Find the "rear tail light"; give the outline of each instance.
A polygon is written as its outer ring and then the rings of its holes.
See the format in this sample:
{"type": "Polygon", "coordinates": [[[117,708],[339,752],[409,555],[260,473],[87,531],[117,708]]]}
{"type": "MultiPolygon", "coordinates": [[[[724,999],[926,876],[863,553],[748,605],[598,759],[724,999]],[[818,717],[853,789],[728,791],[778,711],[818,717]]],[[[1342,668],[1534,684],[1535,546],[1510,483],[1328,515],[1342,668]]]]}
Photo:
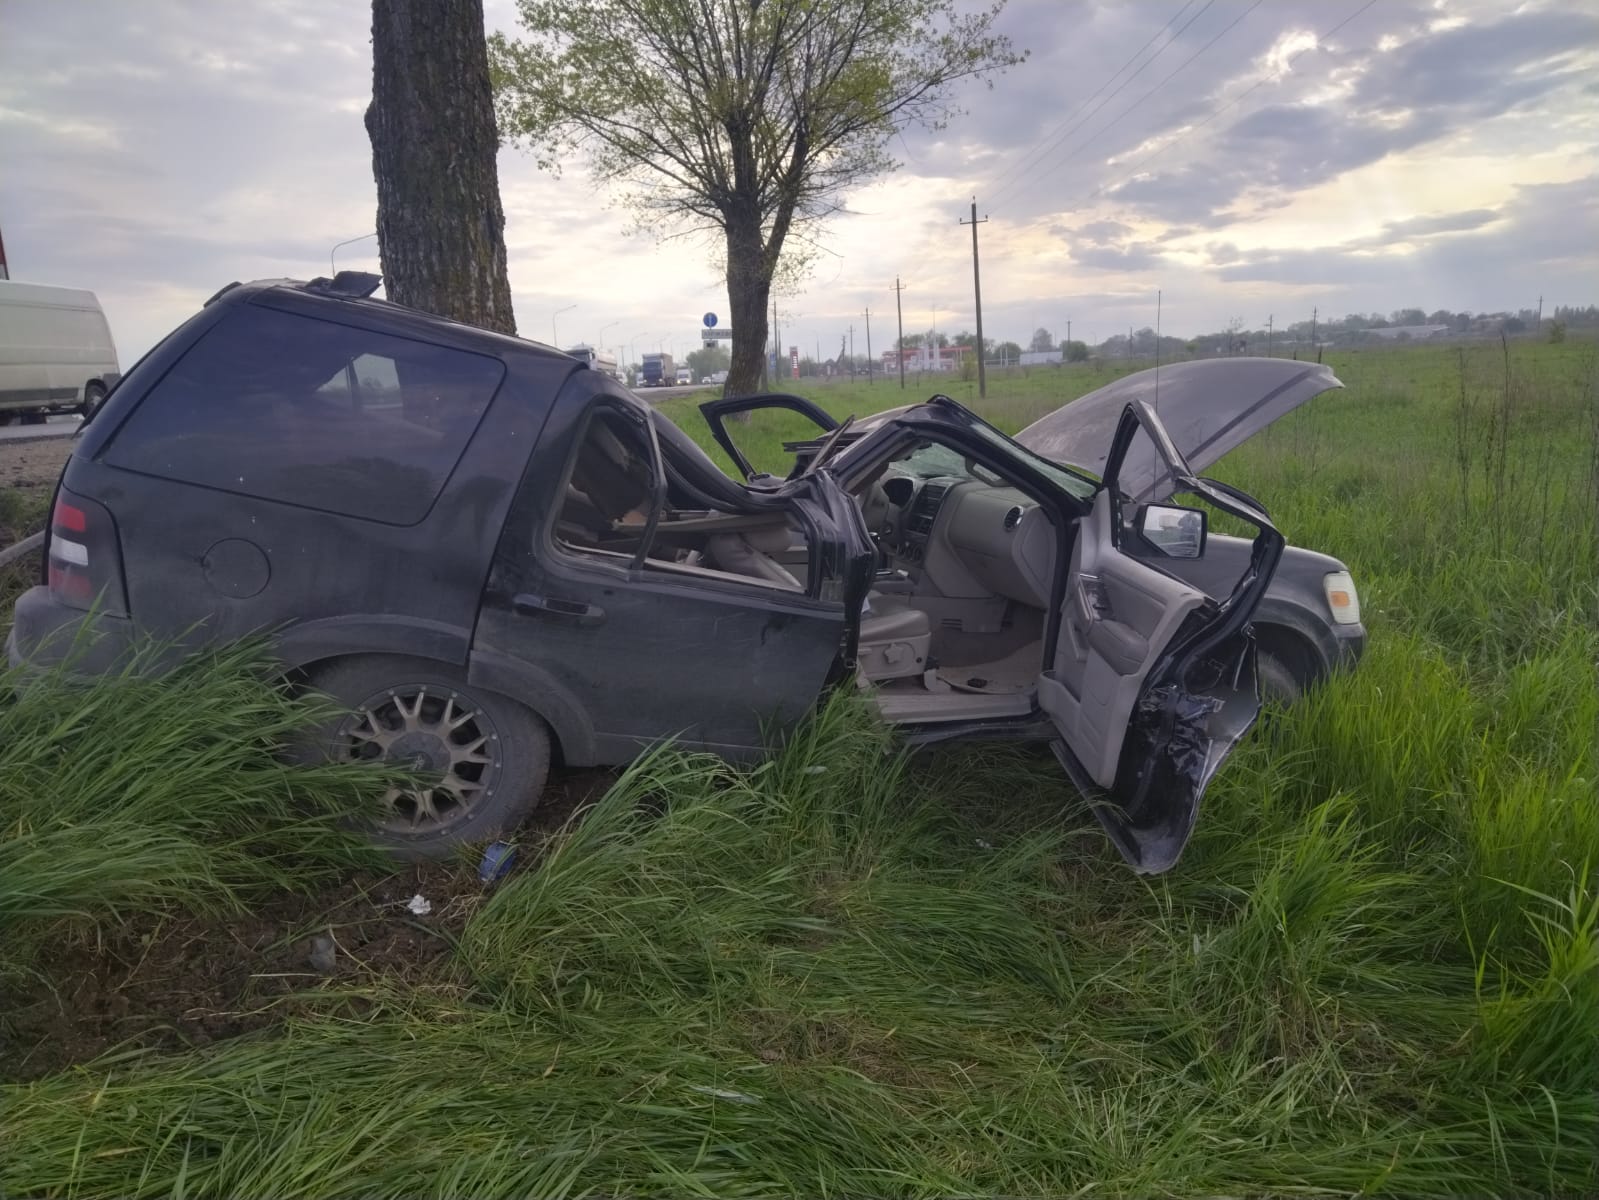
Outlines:
{"type": "Polygon", "coordinates": [[[64,605],[84,610],[94,609],[115,616],[127,616],[119,540],[110,513],[102,505],[59,489],[52,516],[46,567],[46,581],[53,596],[64,605]]]}

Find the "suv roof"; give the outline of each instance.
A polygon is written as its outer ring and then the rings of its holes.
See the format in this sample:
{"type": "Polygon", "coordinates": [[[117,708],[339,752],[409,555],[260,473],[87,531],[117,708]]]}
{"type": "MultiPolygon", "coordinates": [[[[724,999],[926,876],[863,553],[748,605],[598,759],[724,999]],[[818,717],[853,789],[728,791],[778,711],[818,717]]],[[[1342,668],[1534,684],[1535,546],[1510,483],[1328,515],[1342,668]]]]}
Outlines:
{"type": "Polygon", "coordinates": [[[294,311],[302,300],[318,307],[333,304],[368,314],[398,332],[406,327],[426,329],[429,340],[449,339],[445,343],[496,355],[511,353],[540,355],[556,358],[571,358],[565,352],[539,341],[497,332],[380,298],[335,289],[339,280],[353,272],[342,272],[333,281],[321,277],[308,281],[280,278],[229,284],[213,295],[204,305],[262,302],[294,311]],[[287,304],[273,304],[276,297],[295,298],[287,304]]]}

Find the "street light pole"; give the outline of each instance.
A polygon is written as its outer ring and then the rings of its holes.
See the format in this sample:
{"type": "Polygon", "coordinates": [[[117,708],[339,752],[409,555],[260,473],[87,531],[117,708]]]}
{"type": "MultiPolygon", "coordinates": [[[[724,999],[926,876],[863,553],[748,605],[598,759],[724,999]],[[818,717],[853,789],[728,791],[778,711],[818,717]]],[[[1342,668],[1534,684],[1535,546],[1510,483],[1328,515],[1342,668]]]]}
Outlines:
{"type": "Polygon", "coordinates": [[[559,350],[559,345],[557,321],[558,316],[566,312],[571,311],[579,306],[575,304],[552,311],[552,345],[559,350]]]}
{"type": "Polygon", "coordinates": [[[603,354],[604,348],[604,339],[606,331],[620,323],[619,321],[614,321],[602,326],[599,336],[599,344],[596,349],[603,354]]]}

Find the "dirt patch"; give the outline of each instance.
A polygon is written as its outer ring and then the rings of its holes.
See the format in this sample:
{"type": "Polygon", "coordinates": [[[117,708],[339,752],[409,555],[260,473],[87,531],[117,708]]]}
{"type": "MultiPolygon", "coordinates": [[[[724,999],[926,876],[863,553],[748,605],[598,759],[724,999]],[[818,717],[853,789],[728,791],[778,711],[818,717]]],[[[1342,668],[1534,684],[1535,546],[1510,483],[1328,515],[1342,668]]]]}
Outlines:
{"type": "Polygon", "coordinates": [[[315,990],[381,976],[409,981],[438,977],[452,941],[486,894],[472,871],[458,867],[421,866],[382,879],[358,874],[336,888],[311,897],[284,896],[239,917],[209,920],[166,914],[142,914],[57,943],[34,966],[37,973],[14,990],[0,1023],[0,1074],[15,1080],[35,1078],[90,1059],[118,1046],[193,1047],[272,1025],[315,990]],[[413,915],[406,904],[417,893],[431,902],[428,915],[413,915]]]}
{"type": "Polygon", "coordinates": [[[49,489],[53,488],[73,447],[73,439],[68,436],[41,440],[20,442],[0,441],[0,490],[12,488],[23,490],[41,488],[49,489]]]}
{"type": "MultiPolygon", "coordinates": [[[[120,1046],[183,1049],[270,1027],[307,1004],[312,993],[382,979],[412,986],[450,981],[451,947],[489,893],[471,864],[407,866],[389,875],[359,874],[312,897],[282,896],[243,916],[213,919],[171,914],[141,914],[51,943],[27,978],[12,980],[0,1005],[0,1080],[29,1080],[87,1061],[120,1046]],[[428,901],[430,912],[417,915],[407,905],[418,894],[428,901]]],[[[599,798],[616,775],[606,770],[554,771],[540,806],[517,835],[520,870],[532,869],[556,832],[577,812],[599,798]]]]}

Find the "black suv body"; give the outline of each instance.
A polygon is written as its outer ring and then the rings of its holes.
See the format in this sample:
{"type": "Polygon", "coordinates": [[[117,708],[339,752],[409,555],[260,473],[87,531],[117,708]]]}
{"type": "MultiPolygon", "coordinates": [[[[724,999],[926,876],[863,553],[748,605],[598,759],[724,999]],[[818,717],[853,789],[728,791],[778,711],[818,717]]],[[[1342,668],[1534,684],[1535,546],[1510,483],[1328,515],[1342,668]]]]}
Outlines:
{"type": "MultiPolygon", "coordinates": [[[[8,651],[12,663],[72,662],[86,674],[112,670],[148,634],[184,648],[270,631],[284,666],[341,701],[348,715],[307,737],[314,750],[413,765],[425,783],[393,792],[384,837],[417,853],[504,830],[537,798],[547,765],[622,764],[662,738],[740,758],[809,711],[830,684],[855,682],[915,738],[1045,738],[1136,870],[1167,870],[1186,842],[1205,784],[1259,712],[1250,626],[1284,545],[1267,517],[1243,497],[1194,477],[1148,405],[1136,400],[1122,410],[1101,481],[1041,459],[943,396],[908,410],[852,441],[830,436],[786,479],[731,480],[686,436],[617,382],[550,348],[366,298],[359,280],[269,281],[227,287],[130,370],[81,434],[60,480],[47,546],[46,577],[18,600],[8,651]],[[1160,463],[1183,491],[1257,529],[1235,581],[1210,596],[1162,568],[1162,559],[1201,559],[1207,530],[1202,511],[1137,503],[1115,481],[1127,456],[1160,463]]],[[[1293,385],[1308,395],[1339,385],[1328,373],[1293,385]]]]}

